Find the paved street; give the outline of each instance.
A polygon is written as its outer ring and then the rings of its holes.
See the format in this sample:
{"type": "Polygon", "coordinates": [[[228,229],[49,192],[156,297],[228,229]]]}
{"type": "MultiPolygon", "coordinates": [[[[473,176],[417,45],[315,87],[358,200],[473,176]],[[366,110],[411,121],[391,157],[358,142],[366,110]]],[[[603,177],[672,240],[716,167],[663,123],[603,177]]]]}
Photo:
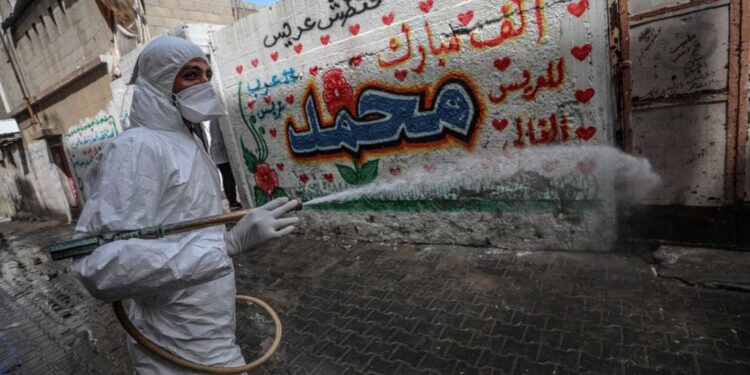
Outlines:
{"type": "MultiPolygon", "coordinates": [[[[264,299],[279,313],[285,328],[282,349],[257,373],[280,374],[337,374],[350,373],[407,374],[424,373],[447,374],[750,374],[750,293],[697,287],[675,278],[657,277],[658,265],[651,264],[643,254],[585,254],[554,252],[522,253],[484,248],[344,242],[329,238],[297,236],[236,259],[238,291],[264,299]]],[[[67,262],[51,263],[39,247],[70,235],[71,227],[45,223],[5,223],[0,223],[0,265],[0,373],[33,374],[130,373],[122,331],[108,304],[91,299],[66,270],[67,262]]],[[[238,306],[238,338],[248,361],[270,344],[274,326],[252,306],[238,306]]]]}

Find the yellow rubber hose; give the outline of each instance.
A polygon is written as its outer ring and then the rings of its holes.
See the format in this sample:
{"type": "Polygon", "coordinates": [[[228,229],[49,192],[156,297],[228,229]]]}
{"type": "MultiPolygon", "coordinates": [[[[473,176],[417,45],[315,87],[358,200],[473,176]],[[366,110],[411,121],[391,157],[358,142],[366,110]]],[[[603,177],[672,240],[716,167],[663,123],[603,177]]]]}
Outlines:
{"type": "Polygon", "coordinates": [[[249,371],[258,367],[269,359],[276,351],[280,345],[282,333],[282,326],[279,318],[275,311],[268,305],[264,302],[256,298],[243,295],[237,295],[236,299],[252,303],[259,306],[265,310],[273,320],[275,325],[275,337],[273,343],[263,356],[250,363],[243,366],[233,367],[225,367],[209,366],[186,360],[164,349],[150,340],[141,333],[137,329],[128,318],[123,306],[122,301],[117,301],[113,302],[113,307],[118,320],[126,331],[134,340],[153,354],[170,363],[190,370],[213,374],[237,374],[249,371]]]}

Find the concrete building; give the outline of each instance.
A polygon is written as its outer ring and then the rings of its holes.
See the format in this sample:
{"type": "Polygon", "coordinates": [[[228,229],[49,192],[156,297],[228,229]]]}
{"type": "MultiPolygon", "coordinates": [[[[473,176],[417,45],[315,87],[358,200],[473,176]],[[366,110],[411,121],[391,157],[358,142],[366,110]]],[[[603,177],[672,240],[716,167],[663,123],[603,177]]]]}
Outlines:
{"type": "MultiPolygon", "coordinates": [[[[82,1],[70,0],[52,0],[34,1],[0,1],[0,11],[6,47],[0,51],[0,95],[8,113],[18,122],[23,143],[23,150],[27,155],[33,148],[39,152],[26,158],[42,169],[55,172],[26,178],[27,182],[15,187],[24,200],[33,201],[40,196],[48,197],[37,204],[23,206],[34,214],[69,220],[80,210],[81,202],[74,179],[73,168],[67,159],[62,137],[68,129],[84,119],[94,117],[109,105],[113,97],[110,83],[121,75],[120,57],[148,40],[185,21],[223,25],[256,11],[255,5],[230,0],[197,1],[151,0],[124,1],[120,0],[82,1]]],[[[20,210],[20,205],[8,203],[12,200],[0,192],[0,200],[20,210]]],[[[4,179],[3,184],[19,184],[4,179]]]]}

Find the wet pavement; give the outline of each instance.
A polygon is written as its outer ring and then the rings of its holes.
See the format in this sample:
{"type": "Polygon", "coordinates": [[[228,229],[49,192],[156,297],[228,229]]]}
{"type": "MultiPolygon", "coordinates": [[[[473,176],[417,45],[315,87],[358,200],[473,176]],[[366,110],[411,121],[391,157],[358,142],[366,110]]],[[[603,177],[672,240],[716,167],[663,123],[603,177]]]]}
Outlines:
{"type": "MultiPolygon", "coordinates": [[[[280,315],[285,331],[280,351],[256,373],[279,374],[341,374],[350,373],[407,374],[746,374],[750,373],[750,293],[710,287],[705,283],[657,275],[661,267],[649,261],[649,252],[598,254],[551,252],[518,252],[494,249],[428,245],[344,242],[327,237],[292,236],[235,259],[238,292],[265,299],[280,315]]],[[[0,223],[0,374],[130,374],[123,333],[109,305],[92,299],[67,271],[68,262],[51,262],[39,247],[70,236],[72,227],[54,223],[0,223]]],[[[260,354],[269,344],[274,331],[271,322],[252,306],[238,306],[238,339],[248,360],[260,354]]]]}

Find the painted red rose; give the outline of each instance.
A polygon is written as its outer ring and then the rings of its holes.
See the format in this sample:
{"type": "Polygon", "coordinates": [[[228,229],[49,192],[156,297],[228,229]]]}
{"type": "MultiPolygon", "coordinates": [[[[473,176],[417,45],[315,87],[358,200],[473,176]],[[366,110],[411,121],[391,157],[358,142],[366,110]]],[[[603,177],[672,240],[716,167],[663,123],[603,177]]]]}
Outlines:
{"type": "Polygon", "coordinates": [[[259,163],[256,167],[255,175],[255,179],[256,185],[270,196],[275,189],[277,188],[279,183],[277,173],[266,163],[259,163]]]}
{"type": "Polygon", "coordinates": [[[323,99],[326,104],[327,110],[331,116],[335,116],[336,113],[343,108],[348,108],[352,114],[354,111],[354,102],[353,89],[344,76],[342,70],[338,68],[327,70],[322,76],[324,88],[323,91],[323,99]]]}

